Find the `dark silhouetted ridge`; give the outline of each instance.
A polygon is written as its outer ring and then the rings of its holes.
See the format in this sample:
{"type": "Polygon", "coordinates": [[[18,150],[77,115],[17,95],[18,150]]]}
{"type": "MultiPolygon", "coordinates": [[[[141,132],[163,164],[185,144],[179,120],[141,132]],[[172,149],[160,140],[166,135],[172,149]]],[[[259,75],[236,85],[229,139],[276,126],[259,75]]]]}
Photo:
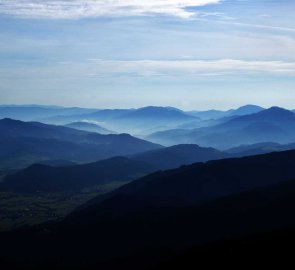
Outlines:
{"type": "Polygon", "coordinates": [[[165,148],[150,151],[138,154],[131,156],[131,158],[149,163],[160,169],[169,169],[178,167],[182,165],[186,165],[198,162],[203,162],[211,160],[215,160],[225,158],[229,156],[227,154],[217,150],[213,148],[209,148],[201,147],[197,145],[189,144],[180,144],[182,145],[177,145],[165,148]]]}
{"type": "Polygon", "coordinates": [[[153,171],[155,169],[148,164],[140,161],[131,160],[123,157],[115,157],[109,159],[87,164],[61,167],[55,167],[39,164],[35,164],[14,174],[7,176],[0,185],[0,190],[20,193],[53,192],[75,192],[87,187],[93,187],[97,185],[105,184],[115,182],[119,182],[123,183],[137,178],[153,171]]]}

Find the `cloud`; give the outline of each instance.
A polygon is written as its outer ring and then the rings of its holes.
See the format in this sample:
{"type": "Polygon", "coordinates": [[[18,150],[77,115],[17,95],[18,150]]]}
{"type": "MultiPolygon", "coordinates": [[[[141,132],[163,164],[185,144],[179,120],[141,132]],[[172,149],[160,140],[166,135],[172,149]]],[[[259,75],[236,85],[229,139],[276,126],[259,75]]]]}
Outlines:
{"type": "Polygon", "coordinates": [[[80,121],[82,122],[91,124],[100,125],[98,126],[103,125],[107,123],[102,121],[98,121],[92,120],[84,119],[80,121]]]}
{"type": "Polygon", "coordinates": [[[47,66],[31,66],[27,65],[15,67],[7,67],[0,68],[0,79],[31,79],[60,80],[91,79],[108,78],[112,80],[115,78],[152,77],[189,77],[193,78],[206,77],[220,77],[225,76],[248,75],[250,76],[260,74],[264,76],[295,76],[295,62],[271,61],[249,61],[233,59],[224,59],[211,61],[197,60],[170,60],[172,61],[150,60],[126,61],[93,59],[84,62],[74,63],[76,62],[64,63],[52,63],[47,66]]]}
{"type": "Polygon", "coordinates": [[[91,74],[102,74],[106,75],[114,74],[144,76],[206,76],[210,75],[211,76],[233,74],[250,74],[265,73],[281,75],[295,75],[295,62],[271,61],[250,61],[230,59],[224,59],[211,61],[195,60],[178,60],[164,61],[150,60],[128,61],[107,61],[99,59],[97,60],[93,59],[91,64],[92,68],[91,74]]]}
{"type": "Polygon", "coordinates": [[[238,26],[255,28],[262,29],[271,30],[284,31],[291,32],[295,32],[295,28],[289,27],[284,27],[271,25],[255,24],[245,23],[234,21],[234,17],[231,22],[229,18],[228,21],[224,20],[214,20],[216,21],[210,20],[210,22],[212,22],[224,24],[234,25],[238,26]]]}
{"type": "Polygon", "coordinates": [[[182,18],[188,18],[195,15],[196,12],[187,10],[188,7],[196,7],[219,3],[223,0],[0,0],[0,14],[12,15],[13,16],[28,18],[64,19],[71,19],[106,16],[136,16],[154,14],[159,14],[179,17],[182,18]]]}

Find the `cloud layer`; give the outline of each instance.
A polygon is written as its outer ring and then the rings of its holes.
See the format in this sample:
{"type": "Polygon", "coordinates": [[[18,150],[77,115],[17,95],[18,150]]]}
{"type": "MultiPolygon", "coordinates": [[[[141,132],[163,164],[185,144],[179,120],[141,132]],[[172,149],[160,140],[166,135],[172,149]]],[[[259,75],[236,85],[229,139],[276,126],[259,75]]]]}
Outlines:
{"type": "Polygon", "coordinates": [[[53,79],[98,78],[116,78],[123,77],[127,78],[138,77],[189,77],[194,78],[211,76],[215,77],[243,75],[255,76],[261,74],[272,76],[295,76],[295,62],[271,61],[250,61],[230,59],[225,59],[209,61],[197,60],[178,60],[168,61],[148,60],[126,61],[93,59],[85,62],[64,62],[52,63],[48,66],[41,67],[35,66],[34,67],[24,66],[16,68],[0,68],[0,78],[5,78],[9,77],[16,78],[33,78],[35,77],[47,79],[53,79]]]}
{"type": "Polygon", "coordinates": [[[92,64],[87,65],[93,70],[93,75],[106,74],[136,75],[139,76],[206,76],[210,75],[214,76],[219,75],[242,74],[251,74],[264,73],[280,75],[287,75],[295,76],[295,62],[271,61],[250,61],[231,59],[225,59],[209,61],[197,60],[182,60],[160,61],[150,60],[128,61],[114,61],[96,60],[94,59],[92,64]]]}
{"type": "Polygon", "coordinates": [[[0,13],[20,17],[36,18],[59,19],[69,19],[106,16],[136,16],[154,14],[159,14],[188,18],[194,15],[195,13],[186,9],[188,7],[195,7],[218,3],[222,0],[0,0],[0,13]]]}

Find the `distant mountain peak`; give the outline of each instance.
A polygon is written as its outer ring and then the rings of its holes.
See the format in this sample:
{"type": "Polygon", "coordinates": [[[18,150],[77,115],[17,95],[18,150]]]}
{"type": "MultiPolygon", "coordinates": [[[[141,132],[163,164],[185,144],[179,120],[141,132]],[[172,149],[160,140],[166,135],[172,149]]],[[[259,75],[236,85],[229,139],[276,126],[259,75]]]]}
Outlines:
{"type": "Polygon", "coordinates": [[[248,104],[243,106],[242,106],[235,110],[230,111],[230,114],[228,115],[246,115],[260,112],[261,111],[265,110],[265,109],[259,106],[250,104],[248,104]]]}
{"type": "Polygon", "coordinates": [[[0,120],[2,122],[22,122],[19,120],[15,120],[11,118],[3,118],[1,119],[0,120]]]}
{"type": "Polygon", "coordinates": [[[24,124],[25,122],[18,120],[17,120],[10,118],[2,118],[4,119],[0,119],[0,123],[6,125],[17,125],[24,124]]]}
{"type": "Polygon", "coordinates": [[[169,169],[176,168],[180,166],[200,162],[205,162],[211,160],[221,159],[226,157],[228,155],[213,148],[204,147],[194,144],[180,144],[164,148],[149,151],[132,156],[132,158],[151,164],[156,168],[161,169],[169,169]]]}
{"type": "Polygon", "coordinates": [[[179,144],[171,146],[171,148],[201,148],[199,145],[195,144],[179,144]]]}
{"type": "Polygon", "coordinates": [[[168,105],[168,107],[158,106],[145,106],[147,107],[143,107],[136,110],[139,111],[168,111],[166,110],[170,111],[168,110],[173,111],[182,112],[181,110],[173,107],[169,107],[168,105]]]}
{"type": "Polygon", "coordinates": [[[256,108],[263,109],[265,109],[260,106],[252,104],[247,104],[245,105],[244,105],[238,108],[239,109],[256,108]]]}
{"type": "Polygon", "coordinates": [[[293,118],[294,117],[295,119],[295,116],[293,112],[283,108],[275,106],[272,107],[261,112],[260,113],[260,114],[276,116],[289,116],[293,118]]]}
{"type": "Polygon", "coordinates": [[[188,114],[178,109],[170,107],[165,107],[149,106],[147,107],[143,107],[127,113],[122,116],[119,116],[118,119],[125,119],[123,118],[129,119],[133,118],[134,119],[145,119],[145,120],[149,119],[154,121],[159,119],[164,120],[173,121],[185,120],[198,119],[198,118],[188,114]]]}
{"type": "Polygon", "coordinates": [[[273,106],[268,109],[266,110],[271,111],[286,111],[284,112],[288,111],[288,112],[290,111],[281,107],[275,106],[273,106]]]}
{"type": "Polygon", "coordinates": [[[283,108],[279,107],[273,107],[251,114],[238,117],[229,121],[228,123],[236,123],[241,121],[246,122],[252,123],[254,121],[258,121],[256,125],[262,125],[261,121],[266,122],[278,124],[282,124],[286,121],[291,121],[295,123],[295,114],[292,112],[283,108]]]}

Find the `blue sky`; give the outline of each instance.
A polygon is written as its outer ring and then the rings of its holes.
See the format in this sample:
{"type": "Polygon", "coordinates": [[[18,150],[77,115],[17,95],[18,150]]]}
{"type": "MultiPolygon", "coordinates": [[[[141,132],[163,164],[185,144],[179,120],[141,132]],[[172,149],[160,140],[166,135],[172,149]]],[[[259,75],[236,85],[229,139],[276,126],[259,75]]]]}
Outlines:
{"type": "Polygon", "coordinates": [[[0,0],[0,104],[33,104],[31,103],[104,108],[118,108],[139,107],[149,105],[174,106],[188,110],[213,108],[224,109],[250,103],[265,106],[279,105],[289,108],[295,108],[295,21],[294,17],[295,1],[250,0],[102,0],[0,0]]]}

